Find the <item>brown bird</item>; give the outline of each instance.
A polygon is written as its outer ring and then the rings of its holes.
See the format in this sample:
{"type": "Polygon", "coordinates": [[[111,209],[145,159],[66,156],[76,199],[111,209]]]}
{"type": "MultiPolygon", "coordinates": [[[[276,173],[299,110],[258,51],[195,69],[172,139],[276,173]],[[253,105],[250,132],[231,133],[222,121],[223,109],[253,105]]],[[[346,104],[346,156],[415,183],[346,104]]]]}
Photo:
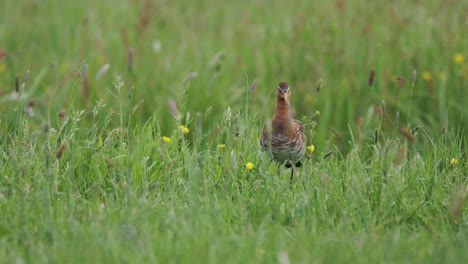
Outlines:
{"type": "Polygon", "coordinates": [[[264,150],[268,152],[273,159],[281,164],[285,164],[286,168],[291,168],[291,181],[294,176],[294,166],[299,167],[303,164],[301,161],[306,149],[306,144],[305,127],[301,122],[292,118],[290,110],[290,97],[291,93],[289,85],[285,82],[280,82],[278,86],[276,104],[271,125],[271,127],[265,126],[261,140],[261,144],[264,150]]]}

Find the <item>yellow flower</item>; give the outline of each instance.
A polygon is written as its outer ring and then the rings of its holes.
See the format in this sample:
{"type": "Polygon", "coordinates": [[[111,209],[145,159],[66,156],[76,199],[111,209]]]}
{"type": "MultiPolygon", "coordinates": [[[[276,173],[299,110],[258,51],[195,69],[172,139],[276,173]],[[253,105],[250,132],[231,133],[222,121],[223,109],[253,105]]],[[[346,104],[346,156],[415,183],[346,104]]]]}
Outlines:
{"type": "Polygon", "coordinates": [[[461,53],[456,53],[454,56],[454,62],[457,64],[462,64],[464,63],[464,59],[465,59],[463,54],[461,53]]]}
{"type": "Polygon", "coordinates": [[[0,63],[0,73],[4,72],[6,68],[6,66],[4,64],[0,63]]]}
{"type": "Polygon", "coordinates": [[[319,116],[320,115],[320,111],[317,110],[315,113],[316,116],[319,116]]]}
{"type": "Polygon", "coordinates": [[[458,160],[456,158],[452,158],[450,162],[451,165],[454,165],[458,163],[458,160]]]}
{"type": "Polygon", "coordinates": [[[165,143],[170,143],[171,139],[170,137],[164,136],[162,138],[165,143]]]}
{"type": "Polygon", "coordinates": [[[445,81],[446,80],[446,76],[445,72],[440,72],[439,74],[439,78],[441,81],[445,81]]]}
{"type": "Polygon", "coordinates": [[[315,151],[315,147],[313,144],[309,146],[308,149],[310,152],[314,152],[315,151]]]}
{"type": "Polygon", "coordinates": [[[183,134],[188,134],[190,131],[186,126],[182,125],[179,126],[183,134]]]}
{"type": "Polygon", "coordinates": [[[422,74],[424,80],[428,81],[432,80],[432,76],[430,72],[426,71],[425,70],[422,74]]]}
{"type": "Polygon", "coordinates": [[[224,144],[218,144],[218,148],[221,149],[225,148],[227,146],[224,144]]]}
{"type": "Polygon", "coordinates": [[[250,162],[247,162],[246,165],[245,165],[248,170],[250,170],[254,168],[254,164],[250,162]]]}

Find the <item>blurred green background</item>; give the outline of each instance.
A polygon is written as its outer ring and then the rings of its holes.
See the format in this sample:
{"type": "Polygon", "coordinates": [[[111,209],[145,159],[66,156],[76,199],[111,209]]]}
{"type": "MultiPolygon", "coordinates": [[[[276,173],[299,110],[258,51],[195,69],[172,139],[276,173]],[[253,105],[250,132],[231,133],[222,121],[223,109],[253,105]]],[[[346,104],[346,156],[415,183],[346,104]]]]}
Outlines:
{"type": "Polygon", "coordinates": [[[190,119],[211,109],[202,121],[204,128],[219,123],[223,111],[229,106],[235,111],[245,112],[247,102],[250,116],[258,118],[258,125],[263,127],[263,121],[271,117],[277,83],[284,80],[290,83],[293,92],[292,103],[296,118],[305,120],[317,111],[321,113],[314,143],[323,148],[331,134],[329,127],[346,139],[358,130],[360,116],[369,124],[369,111],[382,106],[385,113],[386,133],[398,133],[398,128],[421,126],[433,136],[439,135],[448,124],[459,130],[466,128],[468,110],[466,106],[468,63],[465,57],[468,52],[468,4],[463,1],[296,1],[289,3],[275,0],[265,1],[75,1],[71,2],[26,0],[22,1],[4,0],[0,11],[2,23],[0,27],[1,49],[9,54],[0,61],[1,108],[6,112],[17,75],[21,84],[28,69],[31,81],[24,88],[25,98],[35,101],[36,125],[40,126],[47,118],[47,110],[50,103],[52,127],[57,112],[63,109],[90,109],[99,99],[109,106],[118,106],[110,91],[115,73],[123,78],[125,96],[134,88],[131,102],[122,106],[131,109],[140,103],[133,113],[131,124],[145,124],[153,114],[163,133],[170,133],[176,123],[167,106],[167,98],[173,98],[181,112],[191,112],[190,119]],[[110,69],[97,81],[96,74],[107,63],[110,69]],[[84,88],[82,80],[86,71],[90,88],[84,88]],[[373,69],[375,73],[371,86],[368,80],[373,69]],[[197,76],[188,81],[183,79],[195,72],[197,76]],[[406,78],[400,89],[397,77],[406,78]],[[413,88],[413,71],[418,74],[413,88]],[[251,92],[251,86],[255,79],[255,91],[251,92]],[[84,89],[89,89],[89,96],[84,96],[84,89]],[[320,92],[315,91],[321,80],[320,92]]]}
{"type": "Polygon", "coordinates": [[[245,262],[284,263],[353,263],[357,262],[464,263],[468,253],[466,149],[468,74],[468,1],[341,1],[208,1],[130,0],[114,1],[2,0],[0,6],[0,213],[0,262],[33,263],[118,263],[245,262]],[[295,116],[306,124],[309,149],[295,179],[289,183],[289,171],[275,166],[257,143],[265,122],[272,117],[277,84],[287,80],[292,90],[291,105],[295,116]]]}

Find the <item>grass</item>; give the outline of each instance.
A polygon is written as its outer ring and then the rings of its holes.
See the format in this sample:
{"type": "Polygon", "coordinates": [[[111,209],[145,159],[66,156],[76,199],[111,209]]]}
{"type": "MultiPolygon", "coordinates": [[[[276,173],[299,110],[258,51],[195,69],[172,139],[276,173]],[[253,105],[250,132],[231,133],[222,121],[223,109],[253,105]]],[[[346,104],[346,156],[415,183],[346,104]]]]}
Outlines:
{"type": "Polygon", "coordinates": [[[468,42],[465,31],[468,6],[461,1],[443,2],[330,1],[326,2],[298,1],[295,5],[277,1],[235,2],[195,1],[87,1],[68,3],[6,0],[0,14],[3,19],[0,68],[0,262],[94,262],[145,262],[176,263],[185,262],[346,263],[353,262],[464,263],[468,259],[466,138],[467,118],[468,42]],[[307,128],[308,143],[315,145],[315,152],[309,152],[290,187],[288,170],[278,168],[259,147],[258,140],[264,124],[271,116],[277,82],[287,80],[292,86],[292,106],[307,128]],[[97,79],[96,74],[107,63],[110,69],[97,79]],[[315,91],[320,79],[320,92],[315,91]]]}

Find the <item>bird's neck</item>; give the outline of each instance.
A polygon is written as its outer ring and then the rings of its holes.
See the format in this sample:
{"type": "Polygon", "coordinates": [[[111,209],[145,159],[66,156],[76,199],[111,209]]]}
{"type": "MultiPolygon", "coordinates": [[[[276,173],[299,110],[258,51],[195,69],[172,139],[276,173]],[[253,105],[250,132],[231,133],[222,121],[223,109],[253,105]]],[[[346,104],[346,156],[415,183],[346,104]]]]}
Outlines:
{"type": "Polygon", "coordinates": [[[273,129],[286,129],[290,127],[292,123],[292,120],[289,108],[284,99],[283,98],[278,96],[277,99],[272,122],[273,129]]]}

